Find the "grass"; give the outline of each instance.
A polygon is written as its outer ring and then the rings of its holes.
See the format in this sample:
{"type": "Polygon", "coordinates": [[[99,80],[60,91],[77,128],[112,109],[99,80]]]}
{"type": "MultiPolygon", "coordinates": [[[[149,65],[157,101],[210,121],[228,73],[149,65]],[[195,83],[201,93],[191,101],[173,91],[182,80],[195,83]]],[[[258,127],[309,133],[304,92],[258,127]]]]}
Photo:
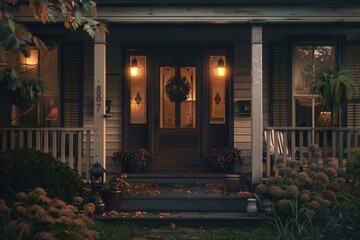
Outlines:
{"type": "Polygon", "coordinates": [[[114,221],[107,221],[109,222],[101,221],[96,221],[95,231],[96,230],[97,230],[100,236],[100,240],[123,240],[132,239],[136,232],[140,231],[140,229],[136,224],[132,223],[125,223],[114,221]]]}
{"type": "Polygon", "coordinates": [[[198,228],[192,227],[176,227],[176,229],[172,230],[168,227],[162,227],[155,229],[142,228],[133,223],[128,223],[112,221],[108,222],[102,221],[97,221],[95,229],[99,232],[101,240],[131,240],[135,237],[146,239],[160,239],[165,240],[180,239],[213,240],[263,240],[270,239],[267,233],[265,232],[263,227],[245,227],[247,228],[225,227],[198,228]]]}

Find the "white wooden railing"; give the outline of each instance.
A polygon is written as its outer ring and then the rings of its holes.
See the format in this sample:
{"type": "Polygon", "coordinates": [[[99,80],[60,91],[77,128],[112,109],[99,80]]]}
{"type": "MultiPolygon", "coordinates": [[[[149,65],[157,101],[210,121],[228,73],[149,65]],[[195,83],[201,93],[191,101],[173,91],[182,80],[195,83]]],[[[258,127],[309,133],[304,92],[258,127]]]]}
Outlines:
{"type": "Polygon", "coordinates": [[[11,128],[0,128],[0,143],[1,151],[4,151],[8,149],[21,148],[34,148],[42,151],[46,153],[50,153],[56,159],[64,163],[68,164],[71,168],[75,168],[82,177],[88,178],[88,171],[90,164],[90,142],[91,128],[31,128],[13,127],[11,128]]]}
{"type": "Polygon", "coordinates": [[[340,166],[343,166],[346,161],[346,148],[358,147],[360,142],[360,128],[322,128],[300,127],[265,127],[266,135],[266,140],[264,136],[264,158],[263,165],[265,178],[270,176],[272,160],[271,162],[270,158],[277,159],[281,158],[285,162],[290,159],[296,159],[300,160],[304,158],[311,158],[311,152],[307,150],[310,144],[315,143],[319,146],[319,150],[324,158],[332,156],[337,158],[340,166]],[[273,151],[270,151],[271,137],[272,133],[274,137],[273,151]],[[282,144],[282,151],[278,148],[282,144]],[[280,155],[280,151],[285,154],[280,155]],[[280,142],[278,138],[282,138],[280,142]]]}

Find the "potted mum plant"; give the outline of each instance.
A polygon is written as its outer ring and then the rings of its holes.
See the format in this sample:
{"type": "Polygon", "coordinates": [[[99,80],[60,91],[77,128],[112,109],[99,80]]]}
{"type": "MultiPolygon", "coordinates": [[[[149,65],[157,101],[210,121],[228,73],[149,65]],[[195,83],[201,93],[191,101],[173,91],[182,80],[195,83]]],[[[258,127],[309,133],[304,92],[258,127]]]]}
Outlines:
{"type": "Polygon", "coordinates": [[[112,210],[116,210],[117,207],[119,203],[123,193],[127,187],[130,187],[130,184],[126,181],[127,175],[126,173],[121,173],[117,175],[112,177],[108,182],[104,184],[104,191],[103,193],[107,211],[112,210]]]}
{"type": "Polygon", "coordinates": [[[244,160],[242,156],[241,155],[241,150],[240,150],[236,148],[231,148],[233,149],[211,149],[209,154],[207,158],[209,165],[210,169],[215,172],[233,172],[235,163],[236,164],[242,164],[244,160]]]}
{"type": "Polygon", "coordinates": [[[140,172],[142,168],[148,166],[150,163],[150,156],[147,150],[148,149],[140,148],[134,151],[130,160],[130,169],[128,170],[135,172],[140,172]]]}
{"type": "Polygon", "coordinates": [[[133,150],[129,150],[124,148],[117,152],[114,152],[113,157],[113,161],[116,163],[121,164],[122,170],[124,172],[140,172],[142,168],[147,166],[150,164],[151,160],[150,156],[146,148],[140,148],[133,150]]]}

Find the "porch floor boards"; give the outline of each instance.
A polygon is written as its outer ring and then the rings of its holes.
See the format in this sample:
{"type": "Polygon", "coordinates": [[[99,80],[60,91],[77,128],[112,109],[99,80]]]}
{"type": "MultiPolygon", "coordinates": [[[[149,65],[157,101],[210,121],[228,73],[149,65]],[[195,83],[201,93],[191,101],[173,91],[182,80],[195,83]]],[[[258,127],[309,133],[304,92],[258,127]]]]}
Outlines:
{"type": "Polygon", "coordinates": [[[246,213],[247,199],[254,196],[247,192],[245,185],[241,187],[240,193],[226,193],[225,188],[225,179],[227,175],[234,175],[234,173],[225,173],[191,172],[162,173],[156,172],[149,172],[147,173],[140,173],[128,174],[127,181],[131,184],[145,184],[150,185],[155,194],[143,192],[139,192],[129,195],[123,195],[118,206],[117,211],[111,211],[95,218],[104,221],[136,222],[140,225],[150,226],[167,225],[173,223],[180,225],[190,226],[194,225],[211,226],[254,226],[267,219],[261,212],[254,216],[250,216],[246,213]]]}

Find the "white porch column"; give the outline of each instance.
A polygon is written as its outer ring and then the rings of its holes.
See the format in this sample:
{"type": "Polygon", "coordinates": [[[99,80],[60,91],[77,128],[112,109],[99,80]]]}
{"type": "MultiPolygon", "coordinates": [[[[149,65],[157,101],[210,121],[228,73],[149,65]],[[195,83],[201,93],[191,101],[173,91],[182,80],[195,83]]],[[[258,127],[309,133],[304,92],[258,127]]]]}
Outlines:
{"type": "Polygon", "coordinates": [[[260,183],[262,179],[262,145],[263,123],[263,88],[262,84],[263,80],[262,47],[262,26],[257,24],[252,26],[252,31],[251,54],[252,58],[251,63],[252,92],[251,103],[251,129],[252,163],[252,183],[260,183]]]}
{"type": "Polygon", "coordinates": [[[94,162],[99,162],[106,170],[106,122],[105,118],[106,90],[106,34],[103,29],[99,28],[99,32],[95,35],[94,46],[94,162]]]}

